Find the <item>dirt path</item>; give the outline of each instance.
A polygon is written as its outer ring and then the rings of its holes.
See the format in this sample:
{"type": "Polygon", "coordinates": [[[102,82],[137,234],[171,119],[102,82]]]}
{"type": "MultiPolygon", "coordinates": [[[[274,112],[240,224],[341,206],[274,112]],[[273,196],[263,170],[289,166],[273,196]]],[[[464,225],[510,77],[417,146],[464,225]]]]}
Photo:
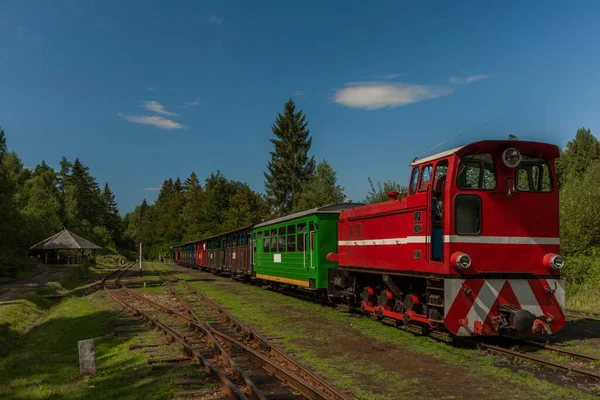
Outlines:
{"type": "Polygon", "coordinates": [[[57,281],[62,278],[69,275],[73,272],[73,269],[68,267],[56,266],[40,265],[36,271],[36,275],[32,278],[15,281],[3,284],[0,285],[0,304],[4,304],[18,299],[29,293],[34,292],[40,287],[50,282],[57,281]]]}

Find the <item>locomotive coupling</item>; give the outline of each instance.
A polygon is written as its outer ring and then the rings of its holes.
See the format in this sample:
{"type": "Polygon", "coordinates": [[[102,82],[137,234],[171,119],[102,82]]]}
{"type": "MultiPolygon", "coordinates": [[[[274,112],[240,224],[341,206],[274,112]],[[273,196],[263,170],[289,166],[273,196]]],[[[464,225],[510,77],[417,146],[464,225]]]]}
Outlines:
{"type": "Polygon", "coordinates": [[[500,314],[496,324],[498,331],[503,330],[512,330],[521,333],[525,333],[529,332],[533,329],[536,316],[532,313],[526,310],[524,310],[514,305],[498,305],[498,310],[500,314]]]}

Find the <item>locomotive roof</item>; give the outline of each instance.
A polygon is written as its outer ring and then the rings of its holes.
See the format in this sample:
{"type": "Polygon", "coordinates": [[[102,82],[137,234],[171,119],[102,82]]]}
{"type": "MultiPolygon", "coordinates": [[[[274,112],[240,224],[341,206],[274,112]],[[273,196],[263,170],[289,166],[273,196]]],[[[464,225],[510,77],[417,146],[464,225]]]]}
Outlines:
{"type": "Polygon", "coordinates": [[[517,148],[534,149],[538,150],[549,158],[559,158],[560,152],[556,145],[547,143],[515,140],[483,140],[458,147],[428,156],[424,158],[413,161],[410,165],[413,166],[438,159],[458,153],[461,155],[468,152],[474,152],[481,148],[488,148],[504,144],[509,144],[517,148]]]}
{"type": "Polygon", "coordinates": [[[271,220],[255,225],[254,228],[258,228],[267,226],[291,220],[314,214],[339,214],[343,210],[358,207],[365,204],[359,203],[343,203],[341,204],[335,204],[319,207],[304,211],[282,217],[271,220]]]}

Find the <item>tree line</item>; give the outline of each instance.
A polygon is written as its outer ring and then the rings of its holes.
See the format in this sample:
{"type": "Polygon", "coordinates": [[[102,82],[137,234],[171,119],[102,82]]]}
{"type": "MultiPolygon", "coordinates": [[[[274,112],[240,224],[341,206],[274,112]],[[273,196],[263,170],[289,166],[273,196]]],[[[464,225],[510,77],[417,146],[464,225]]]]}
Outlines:
{"type": "Polygon", "coordinates": [[[60,163],[60,170],[56,171],[43,161],[32,169],[25,168],[17,154],[9,150],[4,130],[0,130],[0,276],[14,276],[17,271],[28,265],[27,251],[32,245],[65,228],[74,232],[113,252],[117,252],[117,247],[123,245],[123,225],[114,195],[107,183],[101,188],[86,166],[77,158],[72,162],[63,157],[60,163]]]}
{"type": "MultiPolygon", "coordinates": [[[[77,158],[72,162],[63,157],[57,172],[43,161],[33,169],[24,168],[17,154],[8,150],[5,133],[0,130],[0,248],[0,275],[11,275],[24,264],[26,248],[63,228],[67,228],[95,242],[109,251],[133,254],[138,243],[143,241],[146,256],[152,259],[168,252],[170,246],[242,227],[280,216],[321,206],[347,201],[344,189],[338,182],[335,169],[325,160],[317,162],[310,153],[312,140],[306,116],[290,98],[272,124],[272,149],[265,173],[265,194],[254,191],[247,183],[228,179],[220,171],[212,172],[201,181],[194,171],[182,182],[180,178],[169,178],[163,182],[157,200],[151,205],[145,200],[121,219],[115,197],[107,183],[101,188],[86,166],[77,158]]],[[[557,163],[558,186],[560,193],[561,251],[568,259],[564,274],[571,284],[582,285],[592,282],[600,284],[600,211],[600,143],[589,129],[581,128],[562,151],[557,163]]],[[[392,181],[374,182],[369,178],[369,190],[362,203],[375,203],[388,200],[387,192],[394,191],[406,194],[406,187],[392,181]]]]}

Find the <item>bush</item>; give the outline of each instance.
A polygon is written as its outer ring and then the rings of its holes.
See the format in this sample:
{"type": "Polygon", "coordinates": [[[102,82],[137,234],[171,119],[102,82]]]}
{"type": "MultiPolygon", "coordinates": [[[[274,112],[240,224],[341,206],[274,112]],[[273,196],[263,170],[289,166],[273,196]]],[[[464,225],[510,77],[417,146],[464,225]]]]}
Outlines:
{"type": "Polygon", "coordinates": [[[565,258],[565,266],[562,271],[562,275],[571,286],[592,285],[600,286],[600,248],[592,248],[591,250],[574,255],[570,255],[565,258]]]}

